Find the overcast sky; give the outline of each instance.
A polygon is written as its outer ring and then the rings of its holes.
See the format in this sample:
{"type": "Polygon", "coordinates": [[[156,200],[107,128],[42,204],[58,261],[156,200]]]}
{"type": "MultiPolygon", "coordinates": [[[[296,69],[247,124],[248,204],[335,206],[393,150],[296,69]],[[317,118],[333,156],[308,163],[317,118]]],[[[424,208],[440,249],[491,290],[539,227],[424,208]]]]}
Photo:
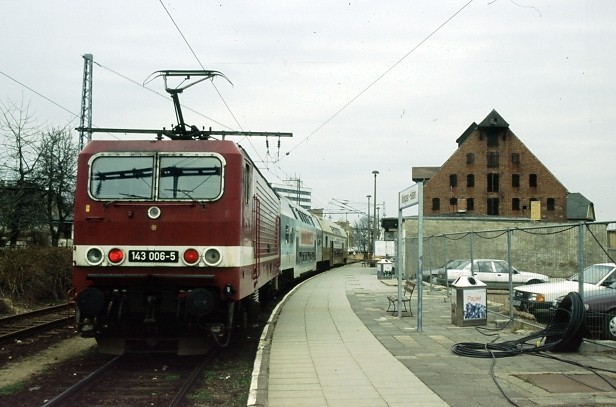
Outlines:
{"type": "MultiPolygon", "coordinates": [[[[163,69],[202,69],[222,71],[233,84],[219,78],[191,87],[182,96],[187,123],[219,130],[293,132],[292,139],[270,139],[268,150],[264,138],[239,139],[272,183],[297,177],[313,191],[313,206],[337,212],[336,201],[348,201],[350,206],[365,211],[374,187],[373,170],[377,170],[377,200],[387,216],[397,216],[397,193],[412,185],[412,166],[440,166],[456,151],[456,140],[473,121],[480,122],[495,108],[518,137],[571,192],[580,192],[594,203],[599,221],[616,220],[616,159],[616,3],[612,0],[517,0],[267,1],[147,0],[115,1],[3,0],[0,18],[0,102],[29,103],[29,110],[41,127],[79,125],[84,53],[94,54],[93,123],[96,127],[168,128],[176,122],[173,107],[160,79],[141,85],[152,72],[163,69]]],[[[333,215],[334,221],[347,216],[333,215]]]]}

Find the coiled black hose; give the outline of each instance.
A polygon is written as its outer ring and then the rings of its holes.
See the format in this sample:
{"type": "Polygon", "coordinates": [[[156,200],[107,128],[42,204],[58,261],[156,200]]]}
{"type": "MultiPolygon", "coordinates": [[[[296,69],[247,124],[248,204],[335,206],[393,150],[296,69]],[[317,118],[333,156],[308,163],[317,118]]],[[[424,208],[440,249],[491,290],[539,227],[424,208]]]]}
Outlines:
{"type": "Polygon", "coordinates": [[[586,313],[583,302],[579,294],[575,292],[570,292],[559,305],[554,316],[546,328],[538,332],[516,340],[497,343],[481,343],[465,342],[454,344],[451,351],[462,356],[485,358],[498,358],[515,356],[524,353],[531,353],[547,351],[558,352],[573,352],[578,350],[583,340],[583,336],[586,329],[585,323],[586,313]]]}

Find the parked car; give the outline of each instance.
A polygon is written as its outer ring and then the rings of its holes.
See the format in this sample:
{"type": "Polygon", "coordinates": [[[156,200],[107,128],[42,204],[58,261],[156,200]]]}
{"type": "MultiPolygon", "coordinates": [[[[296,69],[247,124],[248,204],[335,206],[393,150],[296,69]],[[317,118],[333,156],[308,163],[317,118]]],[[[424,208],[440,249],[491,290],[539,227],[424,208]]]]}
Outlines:
{"type": "MultiPolygon", "coordinates": [[[[444,286],[447,281],[450,284],[461,276],[473,276],[479,280],[486,284],[487,288],[496,289],[509,289],[509,265],[505,260],[485,259],[475,259],[471,268],[471,261],[469,260],[463,262],[455,268],[439,271],[437,281],[444,286]]],[[[550,277],[542,274],[520,271],[512,267],[511,279],[514,287],[525,284],[532,284],[548,282],[550,277]]]]}
{"type": "Polygon", "coordinates": [[[432,269],[427,270],[423,270],[422,275],[424,281],[429,282],[436,284],[438,283],[438,273],[446,268],[449,270],[458,268],[462,263],[466,262],[470,262],[470,260],[460,259],[455,259],[457,260],[452,260],[440,267],[432,269]]]}
{"type": "MultiPolygon", "coordinates": [[[[616,282],[607,285],[608,290],[602,290],[594,292],[589,295],[585,295],[584,300],[584,305],[586,312],[586,328],[588,337],[605,339],[616,340],[616,282]]],[[[566,296],[562,296],[555,299],[552,305],[552,309],[554,313],[566,296]]]]}
{"type": "MultiPolygon", "coordinates": [[[[553,312],[552,305],[555,299],[559,297],[564,296],[570,292],[579,292],[579,275],[577,273],[563,281],[530,285],[514,288],[513,306],[518,310],[528,312],[536,316],[538,319],[551,316],[553,312]]],[[[589,294],[608,289],[607,286],[616,281],[616,264],[612,263],[602,263],[591,265],[582,271],[584,284],[583,286],[584,296],[589,298],[589,294]]]]}

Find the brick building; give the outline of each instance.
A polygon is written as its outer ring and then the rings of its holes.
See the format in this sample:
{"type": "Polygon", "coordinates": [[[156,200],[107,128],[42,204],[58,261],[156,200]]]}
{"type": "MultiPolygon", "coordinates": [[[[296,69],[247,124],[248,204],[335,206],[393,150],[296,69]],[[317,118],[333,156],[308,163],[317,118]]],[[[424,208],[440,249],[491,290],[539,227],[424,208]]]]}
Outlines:
{"type": "MultiPolygon", "coordinates": [[[[569,193],[565,187],[520,140],[509,128],[509,124],[494,110],[479,124],[473,123],[456,141],[459,147],[442,166],[436,168],[424,167],[422,179],[427,180],[424,185],[424,215],[439,215],[464,214],[472,216],[482,216],[520,217],[554,222],[565,221],[572,219],[594,220],[594,210],[590,201],[582,199],[587,205],[580,209],[582,216],[567,211],[569,193]]],[[[580,194],[575,194],[576,204],[579,203],[580,194]]],[[[417,180],[416,169],[412,177],[417,180]]]]}

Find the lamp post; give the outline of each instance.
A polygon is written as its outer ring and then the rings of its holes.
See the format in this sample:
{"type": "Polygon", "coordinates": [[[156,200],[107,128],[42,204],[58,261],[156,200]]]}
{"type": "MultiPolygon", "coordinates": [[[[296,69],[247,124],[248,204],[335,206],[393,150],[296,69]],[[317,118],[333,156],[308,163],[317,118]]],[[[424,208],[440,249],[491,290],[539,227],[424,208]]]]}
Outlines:
{"type": "Polygon", "coordinates": [[[371,259],[371,238],[372,230],[370,220],[370,201],[371,195],[367,195],[368,201],[368,213],[367,226],[368,236],[367,255],[367,260],[370,261],[371,259]]]}
{"type": "MultiPolygon", "coordinates": [[[[378,225],[377,224],[378,222],[376,206],[377,202],[376,187],[376,182],[377,176],[379,173],[379,171],[375,170],[371,172],[374,174],[374,189],[373,202],[374,206],[373,215],[375,218],[373,224],[374,222],[374,227],[372,233],[371,231],[372,237],[372,243],[374,246],[374,243],[377,237],[377,229],[378,225]]],[[[374,247],[372,247],[373,251],[374,253],[374,247]]]]}

